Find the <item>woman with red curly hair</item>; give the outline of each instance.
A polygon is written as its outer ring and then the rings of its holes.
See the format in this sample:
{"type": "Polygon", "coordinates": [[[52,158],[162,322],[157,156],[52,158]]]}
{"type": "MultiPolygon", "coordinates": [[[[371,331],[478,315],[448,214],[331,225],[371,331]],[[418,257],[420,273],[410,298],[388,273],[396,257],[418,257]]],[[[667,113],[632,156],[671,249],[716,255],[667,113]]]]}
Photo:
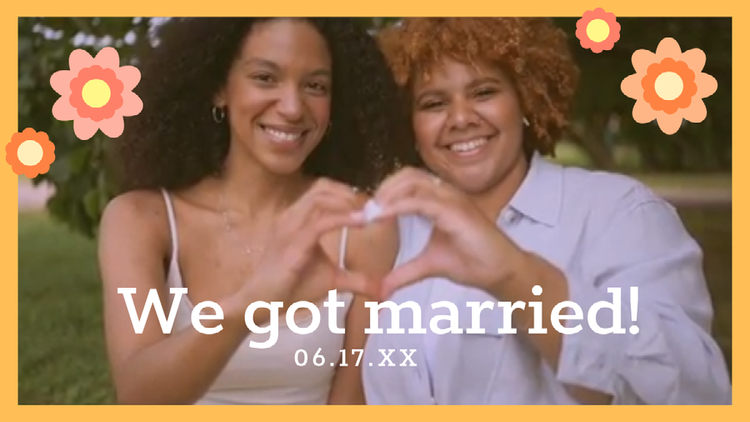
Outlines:
{"type": "Polygon", "coordinates": [[[405,168],[385,181],[374,195],[383,219],[399,216],[401,248],[396,269],[384,279],[382,297],[412,311],[414,325],[406,335],[396,307],[380,314],[377,326],[370,328],[364,370],[367,401],[374,404],[730,404],[731,388],[722,354],[710,334],[712,307],[702,269],[701,248],[687,233],[674,209],[637,181],[620,175],[563,167],[541,157],[554,152],[555,143],[563,134],[579,74],[569,52],[566,36],[546,18],[412,18],[382,32],[381,42],[411,111],[414,139],[424,168],[405,168]],[[632,319],[630,302],[638,297],[637,322],[632,319]]]}

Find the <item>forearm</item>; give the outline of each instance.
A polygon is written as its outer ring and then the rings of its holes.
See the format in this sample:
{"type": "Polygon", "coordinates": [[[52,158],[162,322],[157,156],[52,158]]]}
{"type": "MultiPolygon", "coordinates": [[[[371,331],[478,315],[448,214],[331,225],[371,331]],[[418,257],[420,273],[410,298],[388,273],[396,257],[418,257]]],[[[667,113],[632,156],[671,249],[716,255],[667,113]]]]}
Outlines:
{"type": "Polygon", "coordinates": [[[361,297],[355,297],[347,315],[345,341],[344,345],[345,351],[344,359],[340,362],[336,372],[329,397],[329,404],[336,405],[362,405],[366,404],[361,368],[367,336],[364,332],[369,325],[369,310],[364,306],[365,298],[361,297]]]}
{"type": "MultiPolygon", "coordinates": [[[[513,302],[521,301],[526,304],[525,308],[513,310],[513,323],[520,334],[526,336],[534,347],[554,372],[558,370],[562,348],[563,336],[552,324],[553,310],[557,304],[570,300],[568,282],[562,272],[543,259],[533,254],[522,252],[518,258],[518,262],[514,267],[519,269],[505,279],[491,287],[490,293],[499,300],[513,302]],[[533,291],[534,286],[541,286],[541,294],[537,296],[533,291]],[[540,302],[531,307],[530,302],[540,302]]],[[[565,385],[571,396],[583,404],[611,404],[612,397],[604,393],[573,385],[565,385]]]]}
{"type": "MultiPolygon", "coordinates": [[[[118,401],[123,404],[191,404],[204,395],[238,347],[249,347],[244,343],[250,333],[244,323],[244,315],[235,304],[229,304],[225,318],[221,320],[201,320],[202,325],[208,329],[221,324],[222,330],[217,333],[208,335],[199,332],[193,327],[188,327],[136,352],[117,368],[115,376],[118,401]]],[[[258,325],[268,320],[268,314],[259,310],[255,315],[255,320],[258,325]]]]}
{"type": "Polygon", "coordinates": [[[362,405],[366,404],[365,396],[361,377],[358,373],[361,368],[355,367],[340,367],[337,371],[328,401],[328,405],[362,405]]]}

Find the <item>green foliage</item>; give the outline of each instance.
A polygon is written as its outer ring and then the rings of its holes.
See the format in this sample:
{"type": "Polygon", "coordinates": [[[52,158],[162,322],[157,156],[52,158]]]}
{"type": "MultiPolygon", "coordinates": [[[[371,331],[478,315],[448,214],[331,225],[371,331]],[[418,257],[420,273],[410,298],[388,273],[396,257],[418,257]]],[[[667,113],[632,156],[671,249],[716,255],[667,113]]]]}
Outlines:
{"type": "Polygon", "coordinates": [[[124,42],[132,39],[144,41],[149,22],[145,19],[135,22],[133,18],[19,18],[19,132],[27,127],[47,132],[55,147],[56,160],[51,166],[49,172],[32,179],[34,184],[46,182],[54,185],[56,193],[46,205],[52,216],[87,236],[94,236],[103,209],[113,192],[110,173],[104,162],[105,143],[118,141],[109,138],[99,132],[90,140],[84,141],[77,139],[73,133],[73,121],[61,122],[52,117],[52,107],[60,96],[51,88],[50,78],[54,72],[69,69],[68,57],[74,49],[82,48],[94,57],[100,49],[108,45],[115,46],[120,54],[121,65],[129,64],[134,57],[135,45],[124,42]]]}

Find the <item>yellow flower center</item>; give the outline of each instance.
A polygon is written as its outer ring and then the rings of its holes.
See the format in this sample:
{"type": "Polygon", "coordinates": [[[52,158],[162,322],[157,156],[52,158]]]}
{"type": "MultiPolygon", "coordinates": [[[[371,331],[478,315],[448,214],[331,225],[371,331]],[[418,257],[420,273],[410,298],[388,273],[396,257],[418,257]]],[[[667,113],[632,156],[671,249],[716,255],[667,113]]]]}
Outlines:
{"type": "Polygon", "coordinates": [[[606,40],[609,34],[610,30],[609,26],[605,20],[599,19],[593,19],[587,26],[586,32],[588,37],[593,41],[598,43],[606,40]]]}
{"type": "Polygon", "coordinates": [[[36,141],[32,140],[27,140],[22,143],[19,147],[17,153],[19,161],[24,165],[29,166],[33,166],[37,164],[42,160],[43,156],[43,149],[40,144],[36,141]]]}
{"type": "Polygon", "coordinates": [[[82,90],[82,96],[85,103],[92,108],[99,108],[107,104],[110,98],[111,92],[107,83],[99,79],[92,79],[85,84],[82,90]]]}
{"type": "Polygon", "coordinates": [[[679,97],[683,90],[683,82],[680,76],[673,72],[664,72],[658,76],[655,81],[655,91],[658,96],[667,101],[673,100],[679,97]]]}

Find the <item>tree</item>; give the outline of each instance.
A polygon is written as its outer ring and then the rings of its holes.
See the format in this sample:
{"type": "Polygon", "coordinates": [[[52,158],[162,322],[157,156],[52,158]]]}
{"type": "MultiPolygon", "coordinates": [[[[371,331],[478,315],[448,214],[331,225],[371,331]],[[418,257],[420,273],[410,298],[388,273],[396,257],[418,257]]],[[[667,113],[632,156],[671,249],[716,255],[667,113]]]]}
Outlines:
{"type": "Polygon", "coordinates": [[[575,34],[577,18],[555,18],[556,22],[567,32],[572,50],[582,72],[573,119],[577,122],[568,137],[587,151],[598,168],[613,169],[614,160],[602,141],[607,119],[612,114],[621,115],[623,123],[622,128],[624,137],[637,147],[645,161],[646,169],[658,171],[693,171],[727,169],[731,166],[731,58],[732,24],[731,18],[618,18],[621,28],[621,37],[612,50],[597,54],[582,48],[575,34]],[[718,91],[704,100],[708,113],[707,119],[699,124],[689,123],[674,135],[664,135],[654,123],[642,125],[633,121],[632,110],[635,101],[625,96],[620,89],[620,82],[634,71],[631,60],[632,54],[639,49],[654,51],[661,40],[667,36],[676,39],[683,51],[698,47],[706,53],[707,59],[704,71],[718,79],[718,91]]]}
{"type": "Polygon", "coordinates": [[[82,48],[94,56],[103,47],[110,45],[118,49],[122,64],[133,62],[137,43],[147,41],[151,20],[135,18],[19,18],[19,132],[28,127],[47,132],[56,147],[56,159],[47,173],[32,179],[34,185],[45,182],[53,184],[56,192],[47,204],[47,209],[53,217],[69,225],[76,231],[90,237],[94,235],[103,209],[113,193],[111,174],[104,161],[105,143],[114,141],[99,132],[90,140],[82,141],[73,136],[73,122],[60,122],[53,117],[51,110],[59,95],[50,87],[50,77],[55,71],[69,69],[68,58],[73,49],[82,48]]]}

